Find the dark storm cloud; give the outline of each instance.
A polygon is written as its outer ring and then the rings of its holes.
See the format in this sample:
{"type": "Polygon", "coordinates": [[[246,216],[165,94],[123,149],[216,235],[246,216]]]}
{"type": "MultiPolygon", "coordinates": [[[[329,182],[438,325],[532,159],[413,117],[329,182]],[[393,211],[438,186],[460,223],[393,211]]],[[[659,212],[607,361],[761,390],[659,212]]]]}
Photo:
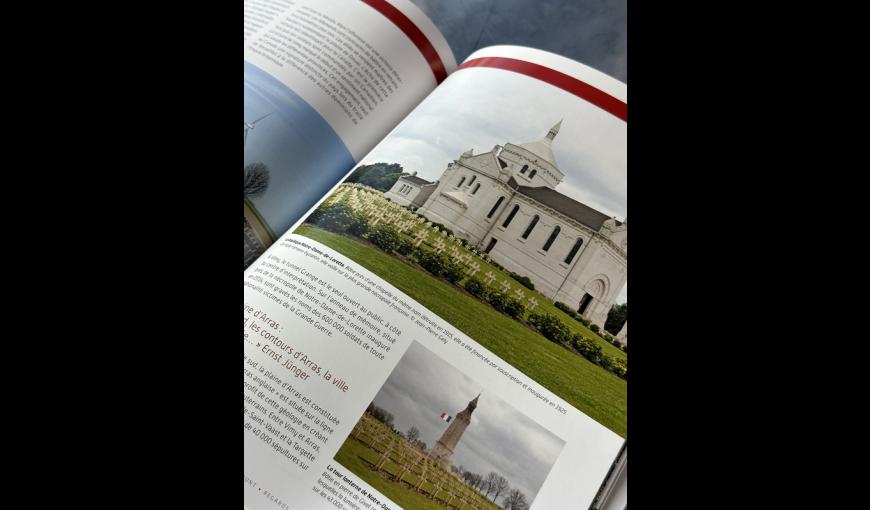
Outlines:
{"type": "Polygon", "coordinates": [[[411,0],[429,16],[444,35],[454,52],[457,62],[462,62],[471,52],[483,47],[501,44],[526,46],[553,52],[581,62],[623,81],[627,82],[626,57],[627,42],[626,27],[626,0],[453,0],[411,0]]]}
{"type": "Polygon", "coordinates": [[[564,442],[457,370],[423,347],[414,342],[373,401],[394,415],[394,426],[405,433],[412,425],[420,429],[420,437],[430,449],[449,425],[438,417],[443,410],[454,416],[464,409],[470,400],[481,393],[476,411],[455,452],[453,463],[483,475],[493,470],[505,477],[513,488],[519,488],[532,501],[561,451],[564,442]]]}

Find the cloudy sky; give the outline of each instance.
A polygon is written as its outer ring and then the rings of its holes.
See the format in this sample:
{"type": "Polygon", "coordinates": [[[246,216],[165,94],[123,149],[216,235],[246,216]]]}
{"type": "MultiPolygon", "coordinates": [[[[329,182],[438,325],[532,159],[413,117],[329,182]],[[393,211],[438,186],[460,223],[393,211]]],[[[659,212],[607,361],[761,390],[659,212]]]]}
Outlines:
{"type": "MultiPolygon", "coordinates": [[[[381,143],[363,159],[362,164],[379,162],[400,163],[407,172],[417,171],[420,177],[433,181],[438,179],[448,164],[470,148],[477,154],[491,151],[496,144],[531,142],[544,138],[551,127],[562,119],[561,129],[552,145],[557,164],[566,177],[556,189],[562,193],[618,219],[625,219],[627,207],[627,151],[625,122],[562,90],[525,76],[496,69],[478,68],[459,72],[451,76],[381,143]]],[[[627,284],[615,301],[622,303],[627,300],[627,284]]]]}
{"type": "Polygon", "coordinates": [[[521,45],[554,52],[588,65],[627,83],[626,56],[627,42],[626,25],[626,0],[411,0],[429,16],[444,35],[459,62],[479,48],[501,44],[521,45]]]}
{"type": "Polygon", "coordinates": [[[394,414],[394,426],[405,433],[412,425],[420,429],[420,437],[431,449],[449,425],[439,417],[443,409],[455,417],[480,392],[478,405],[454,455],[453,462],[484,476],[493,470],[509,480],[510,488],[519,488],[532,502],[565,443],[442,360],[420,344],[414,341],[374,400],[375,404],[394,414]]]}

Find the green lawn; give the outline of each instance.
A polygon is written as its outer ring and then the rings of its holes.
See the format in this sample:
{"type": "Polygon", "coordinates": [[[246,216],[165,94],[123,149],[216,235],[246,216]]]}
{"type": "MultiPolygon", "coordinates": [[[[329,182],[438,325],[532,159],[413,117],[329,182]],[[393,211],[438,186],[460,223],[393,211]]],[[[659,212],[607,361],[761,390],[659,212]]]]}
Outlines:
{"type": "Polygon", "coordinates": [[[352,437],[349,437],[336,454],[335,460],[403,508],[409,509],[432,510],[445,510],[444,505],[412,490],[406,485],[385,478],[370,468],[370,464],[366,463],[363,459],[373,462],[377,460],[377,455],[371,450],[352,437]]]}
{"type": "MultiPolygon", "coordinates": [[[[590,362],[583,357],[549,341],[539,334],[463,292],[448,283],[358,240],[329,232],[304,224],[294,232],[320,242],[344,254],[385,280],[569,403],[621,436],[626,436],[626,381],[590,362]]],[[[553,307],[567,325],[574,321],[579,329],[583,326],[553,307]]],[[[617,353],[626,354],[610,345],[617,353]]]]}

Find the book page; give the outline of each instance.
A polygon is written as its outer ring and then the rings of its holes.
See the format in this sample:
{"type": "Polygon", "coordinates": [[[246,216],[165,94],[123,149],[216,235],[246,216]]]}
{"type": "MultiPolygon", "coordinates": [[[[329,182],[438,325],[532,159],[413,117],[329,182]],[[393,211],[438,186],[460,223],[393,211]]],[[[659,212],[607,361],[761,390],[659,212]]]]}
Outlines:
{"type": "Polygon", "coordinates": [[[245,496],[249,509],[381,508],[590,509],[627,436],[627,351],[626,86],[613,78],[559,56],[526,48],[493,46],[474,53],[379,144],[298,225],[284,235],[245,271],[245,496]]]}
{"type": "Polygon", "coordinates": [[[244,125],[245,205],[245,239],[246,265],[258,255],[307,210],[456,67],[452,53],[440,33],[417,7],[405,0],[245,0],[244,125]]]}

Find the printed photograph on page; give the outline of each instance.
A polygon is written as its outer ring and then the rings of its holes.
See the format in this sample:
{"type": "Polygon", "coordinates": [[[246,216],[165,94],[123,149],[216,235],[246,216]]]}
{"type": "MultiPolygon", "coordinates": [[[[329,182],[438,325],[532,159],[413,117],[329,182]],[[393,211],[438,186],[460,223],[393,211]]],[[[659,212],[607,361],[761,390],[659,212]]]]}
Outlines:
{"type": "Polygon", "coordinates": [[[508,509],[529,508],[565,444],[562,440],[470,377],[457,369],[417,342],[411,345],[334,457],[337,462],[405,509],[435,508],[439,505],[451,508],[508,509]]]}
{"type": "Polygon", "coordinates": [[[295,232],[345,255],[388,282],[588,416],[619,435],[626,436],[627,318],[626,122],[564,90],[518,73],[483,68],[456,72],[357,167],[348,178],[295,232]]]}

